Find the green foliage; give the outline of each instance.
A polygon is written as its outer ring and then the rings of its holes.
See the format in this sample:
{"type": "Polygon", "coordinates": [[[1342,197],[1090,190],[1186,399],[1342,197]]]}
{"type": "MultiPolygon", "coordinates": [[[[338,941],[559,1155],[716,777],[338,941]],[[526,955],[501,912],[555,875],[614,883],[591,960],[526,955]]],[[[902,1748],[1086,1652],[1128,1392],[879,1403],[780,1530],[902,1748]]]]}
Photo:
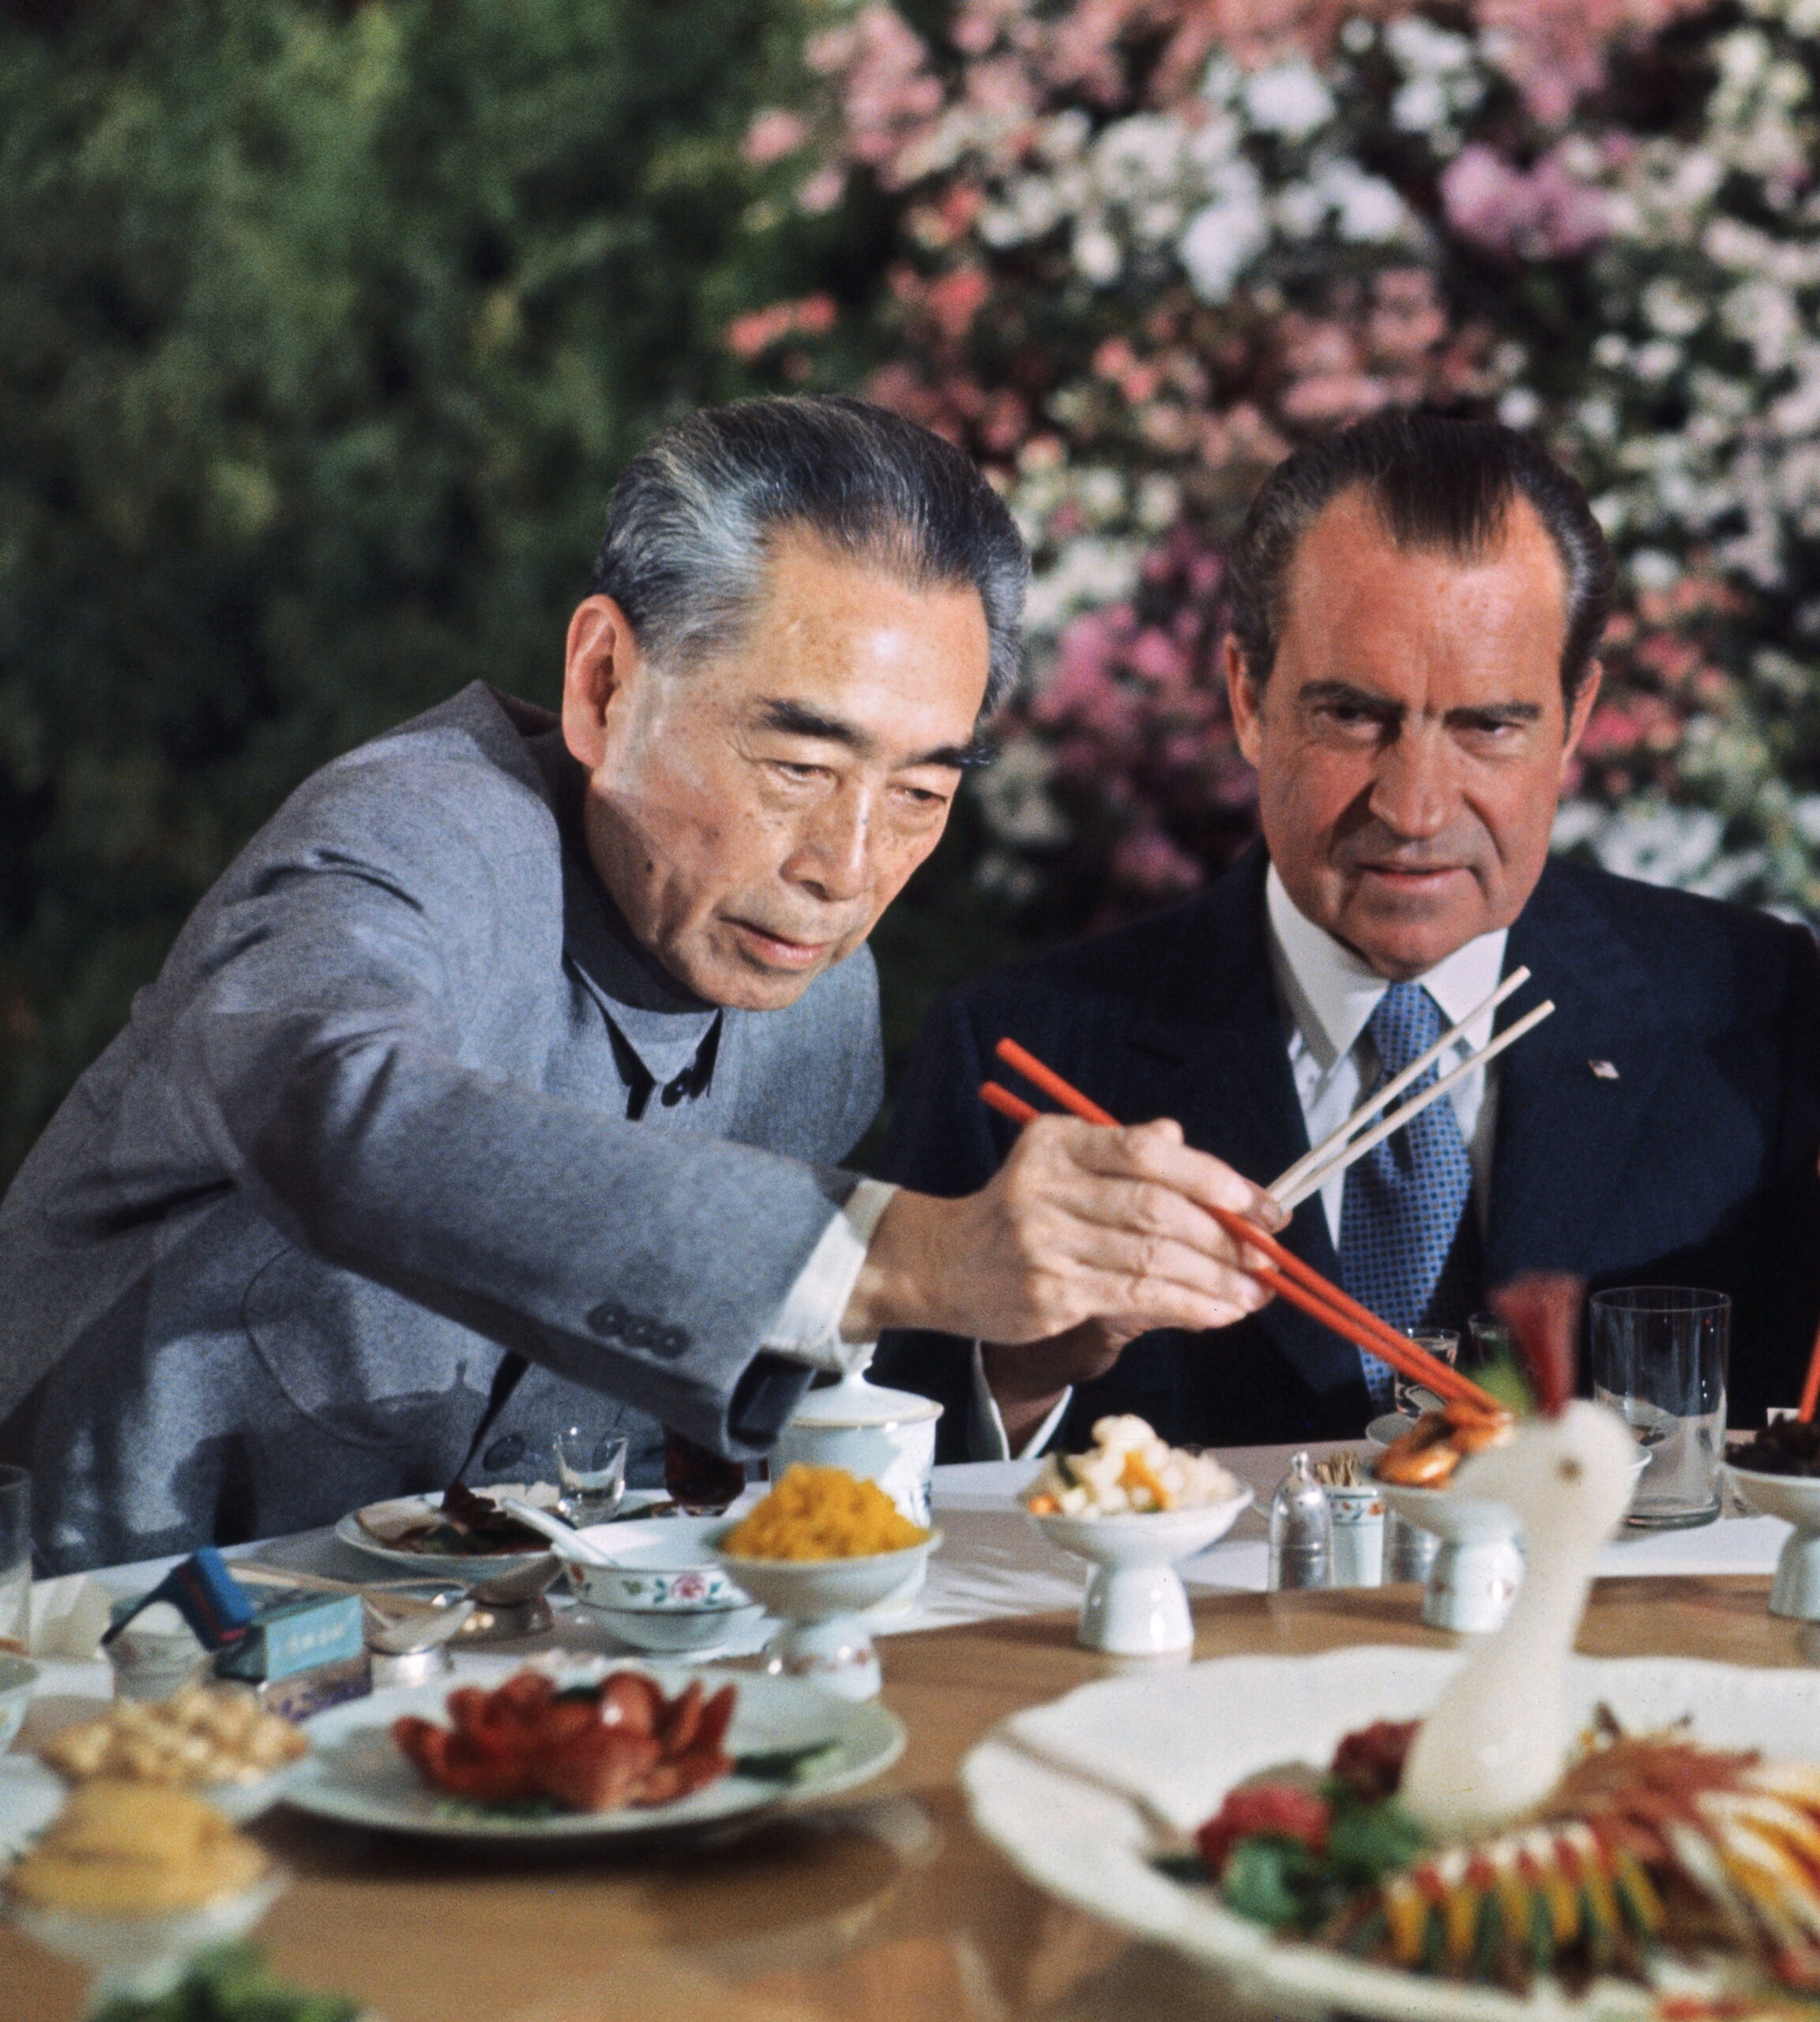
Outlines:
{"type": "Polygon", "coordinates": [[[758,186],[738,147],[754,106],[792,88],[805,24],[792,0],[381,0],[348,9],[303,0],[88,0],[57,33],[0,21],[0,1183],[81,1067],[107,1041],[194,900],[291,787],[319,763],[479,677],[544,701],[556,693],[563,623],[585,582],[612,478],[655,424],[686,407],[754,389],[720,336],[734,313],[812,284],[844,228],[839,216],[792,234],[740,232],[758,186]]]}
{"type": "Polygon", "coordinates": [[[242,1945],[222,1947],[198,1956],[175,1989],[156,1999],[116,1998],[96,2011],[98,2022],[357,2022],[357,2003],[336,1995],[306,1993],[288,1986],[273,1974],[258,1948],[242,1945]]]}

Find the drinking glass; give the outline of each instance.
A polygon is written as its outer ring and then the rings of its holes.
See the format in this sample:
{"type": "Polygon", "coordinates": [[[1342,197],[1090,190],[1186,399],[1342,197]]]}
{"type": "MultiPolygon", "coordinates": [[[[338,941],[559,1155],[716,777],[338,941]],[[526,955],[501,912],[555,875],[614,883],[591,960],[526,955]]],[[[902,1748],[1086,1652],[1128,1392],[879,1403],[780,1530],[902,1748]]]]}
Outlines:
{"type": "Polygon", "coordinates": [[[1515,1344],[1506,1322],[1495,1313],[1484,1312],[1471,1316],[1468,1322],[1468,1332],[1472,1348],[1471,1366],[1476,1370],[1498,1359],[1515,1359],[1515,1344]]]}
{"type": "MultiPolygon", "coordinates": [[[[1410,1340],[1432,1355],[1451,1366],[1457,1362],[1460,1336],[1453,1330],[1411,1329],[1404,1330],[1410,1340]]],[[[1393,1409],[1409,1417],[1419,1416],[1423,1408],[1414,1394],[1417,1385],[1399,1372],[1393,1372],[1393,1409]]]]}
{"type": "Polygon", "coordinates": [[[0,1650],[25,1656],[30,1653],[31,1618],[32,1550],[29,1473],[17,1467],[0,1464],[0,1650]]]}
{"type": "Polygon", "coordinates": [[[1643,1528],[1687,1528],[1714,1521],[1720,1511],[1720,1465],[1724,1450],[1731,1300],[1724,1294],[1694,1288],[1643,1287],[1600,1291],[1591,1299],[1591,1374],[1595,1398],[1623,1415],[1648,1458],[1626,1521],[1643,1528]]]}
{"type": "Polygon", "coordinates": [[[592,1428],[573,1424],[558,1432],[553,1443],[561,1513],[577,1528],[609,1520],[617,1510],[623,1494],[628,1446],[626,1437],[600,1434],[592,1428]]]}

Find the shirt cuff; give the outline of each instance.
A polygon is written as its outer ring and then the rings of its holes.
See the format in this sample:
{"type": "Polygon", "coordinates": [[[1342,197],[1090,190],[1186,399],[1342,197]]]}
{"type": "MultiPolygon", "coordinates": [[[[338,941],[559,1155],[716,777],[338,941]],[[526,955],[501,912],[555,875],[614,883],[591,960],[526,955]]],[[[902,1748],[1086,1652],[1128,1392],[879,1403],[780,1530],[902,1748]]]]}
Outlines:
{"type": "Polygon", "coordinates": [[[865,1368],[873,1358],[876,1341],[848,1342],[840,1336],[840,1321],[852,1294],[878,1222],[898,1189],[887,1183],[863,1178],[828,1225],[766,1332],[761,1347],[788,1360],[822,1371],[845,1374],[865,1368]]]}
{"type": "Polygon", "coordinates": [[[1055,1405],[1016,1453],[1012,1453],[1002,1418],[984,1371],[982,1344],[976,1340],[972,1349],[972,1408],[966,1430],[968,1458],[975,1461],[999,1461],[1038,1456],[1056,1430],[1072,1397],[1071,1388],[1064,1390],[1055,1405]]]}

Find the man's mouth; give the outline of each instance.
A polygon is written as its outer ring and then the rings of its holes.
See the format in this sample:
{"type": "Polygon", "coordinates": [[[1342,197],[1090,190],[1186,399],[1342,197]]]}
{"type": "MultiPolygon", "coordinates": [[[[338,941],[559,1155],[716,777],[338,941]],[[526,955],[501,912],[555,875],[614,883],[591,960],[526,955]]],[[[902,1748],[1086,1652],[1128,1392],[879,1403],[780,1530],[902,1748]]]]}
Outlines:
{"type": "Polygon", "coordinates": [[[765,968],[800,972],[814,967],[825,958],[833,943],[827,940],[811,941],[783,936],[747,921],[735,919],[729,922],[747,948],[765,968]]]}
{"type": "Polygon", "coordinates": [[[1380,879],[1396,889],[1411,890],[1431,889],[1447,878],[1465,874],[1465,866],[1455,864],[1427,864],[1390,863],[1366,863],[1359,866],[1360,873],[1380,879]]]}

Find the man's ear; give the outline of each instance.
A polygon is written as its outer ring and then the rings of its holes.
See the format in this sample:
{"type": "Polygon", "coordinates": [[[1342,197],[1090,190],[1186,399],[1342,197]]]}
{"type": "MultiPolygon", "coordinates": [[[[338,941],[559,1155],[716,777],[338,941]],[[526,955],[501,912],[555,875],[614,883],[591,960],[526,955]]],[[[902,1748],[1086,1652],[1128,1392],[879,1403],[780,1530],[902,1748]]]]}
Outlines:
{"type": "Polygon", "coordinates": [[[1589,663],[1568,715],[1562,765],[1563,774],[1577,746],[1597,699],[1603,678],[1603,663],[1596,659],[1589,663]]]}
{"type": "Polygon", "coordinates": [[[1223,666],[1236,737],[1243,754],[1254,769],[1259,765],[1262,742],[1261,715],[1262,692],[1250,676],[1244,653],[1234,635],[1228,631],[1222,643],[1223,666]]]}
{"type": "Polygon", "coordinates": [[[622,607],[611,597],[595,595],[578,605],[572,617],[567,634],[562,718],[564,741],[570,752],[591,774],[600,766],[607,750],[608,716],[616,705],[621,707],[638,676],[642,664],[636,637],[622,607]]]}

